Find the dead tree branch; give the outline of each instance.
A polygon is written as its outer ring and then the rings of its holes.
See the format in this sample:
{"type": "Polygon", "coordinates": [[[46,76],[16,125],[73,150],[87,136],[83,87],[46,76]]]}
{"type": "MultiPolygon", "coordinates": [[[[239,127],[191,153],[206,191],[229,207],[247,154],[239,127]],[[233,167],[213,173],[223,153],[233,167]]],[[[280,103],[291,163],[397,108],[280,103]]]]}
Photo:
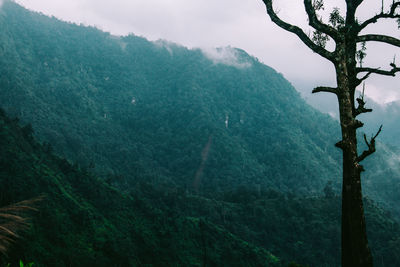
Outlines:
{"type": "Polygon", "coordinates": [[[323,47],[316,44],[309,38],[307,34],[305,34],[303,30],[297,26],[295,26],[284,21],[280,19],[274,10],[272,4],[272,0],[263,0],[267,10],[267,12],[270,18],[275,24],[284,29],[297,35],[303,43],[309,47],[312,51],[329,60],[334,63],[334,54],[330,52],[323,47]]]}
{"type": "Polygon", "coordinates": [[[321,87],[317,87],[312,90],[312,93],[325,92],[337,94],[337,88],[328,87],[320,86],[321,87]]]}
{"type": "Polygon", "coordinates": [[[363,86],[363,91],[361,95],[355,100],[358,102],[358,106],[356,110],[355,111],[355,116],[357,116],[363,113],[365,113],[372,112],[373,110],[365,107],[366,102],[364,100],[365,84],[363,86]]]}
{"type": "Polygon", "coordinates": [[[400,6],[400,2],[394,2],[391,7],[389,12],[385,13],[383,11],[379,14],[375,15],[375,16],[363,22],[359,27],[359,32],[369,25],[377,22],[381,19],[396,19],[400,18],[400,14],[396,14],[396,9],[400,6]]]}
{"type": "MultiPolygon", "coordinates": [[[[382,70],[379,68],[374,68],[362,67],[356,68],[356,72],[358,73],[367,72],[367,73],[361,80],[364,80],[368,78],[370,74],[376,74],[388,76],[395,76],[397,72],[400,72],[400,68],[395,65],[397,64],[393,63],[389,63],[392,68],[391,70],[382,70]]],[[[358,80],[360,81],[360,79],[358,80]]]]}
{"type": "Polygon", "coordinates": [[[362,154],[356,159],[356,163],[358,163],[362,161],[367,157],[372,154],[376,151],[375,144],[375,140],[380,133],[382,129],[382,125],[381,125],[378,131],[375,136],[372,137],[368,143],[368,141],[366,136],[364,133],[364,140],[368,148],[368,150],[364,150],[362,154]]]}
{"type": "Polygon", "coordinates": [[[389,36],[385,35],[373,34],[365,34],[367,35],[362,35],[357,37],[357,41],[358,43],[370,41],[381,42],[389,44],[395,46],[400,47],[400,40],[394,37],[389,36]]]}

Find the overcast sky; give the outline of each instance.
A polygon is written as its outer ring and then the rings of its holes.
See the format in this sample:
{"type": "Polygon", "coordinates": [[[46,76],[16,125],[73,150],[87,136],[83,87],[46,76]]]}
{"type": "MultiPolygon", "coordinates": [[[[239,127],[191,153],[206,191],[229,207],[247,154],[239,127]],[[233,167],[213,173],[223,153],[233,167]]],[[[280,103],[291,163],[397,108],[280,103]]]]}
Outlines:
{"type": "MultiPolygon", "coordinates": [[[[125,35],[129,33],[145,37],[150,40],[164,39],[181,44],[190,48],[195,47],[212,47],[231,46],[241,48],[284,75],[293,85],[302,91],[311,92],[312,88],[319,85],[335,85],[334,70],[330,63],[313,53],[292,34],[280,29],[271,22],[266,13],[264,3],[260,0],[82,0],[17,0],[15,1],[30,9],[68,21],[90,25],[117,35],[125,35]]],[[[381,103],[400,99],[400,73],[397,78],[372,76],[366,83],[366,94],[381,103]]],[[[305,26],[307,22],[301,0],[274,0],[278,5],[279,15],[293,23],[305,26]]],[[[382,45],[368,46],[367,64],[373,67],[386,67],[397,52],[400,61],[400,49],[382,45]]],[[[360,17],[365,18],[375,14],[379,9],[380,0],[366,0],[360,11],[360,17]]],[[[400,33],[395,24],[386,24],[382,23],[370,28],[371,32],[383,31],[387,34],[400,38],[400,33]]],[[[340,0],[326,0],[327,7],[326,12],[331,11],[330,2],[340,3],[340,0]]]]}

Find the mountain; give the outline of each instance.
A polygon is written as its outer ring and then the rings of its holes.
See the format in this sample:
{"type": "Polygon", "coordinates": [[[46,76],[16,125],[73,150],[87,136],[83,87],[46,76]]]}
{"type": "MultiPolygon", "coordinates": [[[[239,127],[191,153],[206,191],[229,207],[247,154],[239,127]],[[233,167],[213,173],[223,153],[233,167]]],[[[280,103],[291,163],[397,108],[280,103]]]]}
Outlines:
{"type": "MultiPolygon", "coordinates": [[[[174,263],[186,266],[211,261],[219,267],[230,261],[239,264],[271,264],[279,258],[281,264],[293,260],[314,266],[337,265],[339,252],[339,198],[321,196],[324,188],[339,192],[341,176],[340,152],[332,145],[340,139],[339,126],[335,120],[310,107],[283,76],[240,49],[228,48],[193,50],[165,41],[150,42],[143,38],[132,35],[123,37],[114,36],[94,28],[67,23],[26,10],[7,0],[0,11],[0,68],[0,104],[10,115],[21,118],[27,132],[35,131],[31,138],[38,138],[43,145],[39,150],[53,151],[58,155],[53,168],[41,166],[41,155],[21,153],[3,158],[14,162],[2,164],[6,171],[1,180],[7,183],[2,189],[13,184],[3,205],[46,192],[52,204],[44,213],[50,215],[33,224],[40,229],[12,255],[50,265],[52,259],[60,259],[58,265],[68,264],[70,253],[83,256],[73,259],[73,263],[99,260],[97,264],[117,262],[122,265],[174,263]],[[30,164],[39,164],[38,176],[23,171],[38,169],[30,164]],[[49,176],[51,186],[39,181],[49,176]],[[8,172],[9,164],[19,173],[8,172]],[[27,185],[18,189],[24,182],[23,177],[27,177],[27,185]]],[[[372,248],[378,265],[397,263],[399,233],[397,220],[400,214],[398,196],[400,165],[395,152],[383,144],[379,144],[378,152],[368,159],[363,183],[365,191],[372,248]]],[[[17,149],[4,141],[5,152],[17,149]]]]}
{"type": "MultiPolygon", "coordinates": [[[[340,139],[338,123],[307,105],[292,86],[278,73],[241,50],[230,48],[192,50],[164,41],[151,42],[136,36],[116,37],[93,28],[67,23],[26,10],[11,2],[6,2],[1,10],[0,24],[4,30],[0,34],[0,101],[7,112],[32,125],[38,138],[51,144],[57,153],[84,166],[93,168],[103,177],[114,180],[122,188],[129,190],[139,182],[145,181],[163,188],[180,188],[201,194],[216,197],[243,186],[255,189],[273,188],[277,190],[302,194],[318,194],[329,180],[340,187],[340,152],[332,145],[340,139]]],[[[391,195],[376,191],[375,183],[383,183],[392,188],[399,186],[400,165],[384,163],[384,170],[392,174],[376,178],[373,169],[383,165],[366,166],[366,191],[400,215],[399,205],[391,205],[398,200],[397,194],[391,195]]],[[[382,154],[380,162],[399,162],[382,154]]]]}
{"type": "Polygon", "coordinates": [[[3,263],[12,262],[17,263],[20,258],[27,262],[34,262],[36,266],[146,266],[152,264],[156,266],[199,266],[206,263],[218,266],[277,266],[280,260],[264,249],[248,243],[233,235],[223,228],[198,217],[177,216],[172,219],[164,212],[151,206],[144,200],[138,197],[124,195],[89,173],[52,154],[48,145],[42,145],[35,141],[30,126],[20,127],[17,119],[9,119],[0,109],[0,165],[1,205],[5,205],[44,194],[44,200],[37,205],[38,212],[31,214],[31,228],[22,237],[10,252],[7,258],[3,258],[3,263]]]}
{"type": "Polygon", "coordinates": [[[308,106],[289,83],[279,74],[239,49],[223,48],[208,51],[192,50],[163,41],[153,43],[137,36],[118,37],[90,28],[66,23],[25,10],[11,3],[4,3],[0,23],[5,30],[1,33],[0,101],[7,112],[32,124],[38,137],[52,145],[56,152],[85,166],[94,166],[102,176],[123,175],[131,185],[141,180],[173,187],[177,186],[206,194],[230,191],[241,185],[265,188],[272,187],[282,190],[305,193],[320,191],[327,181],[337,176],[339,168],[338,159],[340,155],[333,146],[339,135],[336,123],[308,106]]]}
{"type": "MultiPolygon", "coordinates": [[[[0,166],[1,206],[40,195],[46,196],[37,206],[38,211],[31,214],[31,228],[25,233],[21,233],[20,238],[9,253],[7,258],[1,258],[2,263],[17,263],[21,258],[25,262],[34,262],[36,266],[147,266],[198,266],[204,264],[212,266],[287,266],[288,259],[314,266],[324,264],[335,266],[340,265],[340,198],[328,189],[324,196],[300,198],[270,190],[257,194],[244,188],[226,195],[223,201],[208,199],[183,192],[163,192],[145,184],[141,185],[136,195],[124,195],[87,171],[53,154],[49,145],[38,143],[32,135],[32,128],[28,125],[21,128],[17,119],[10,119],[0,109],[0,166]],[[268,252],[266,248],[270,249],[278,257],[268,252]]],[[[400,225],[384,210],[366,198],[365,203],[370,242],[377,266],[400,265],[400,225]]]]}

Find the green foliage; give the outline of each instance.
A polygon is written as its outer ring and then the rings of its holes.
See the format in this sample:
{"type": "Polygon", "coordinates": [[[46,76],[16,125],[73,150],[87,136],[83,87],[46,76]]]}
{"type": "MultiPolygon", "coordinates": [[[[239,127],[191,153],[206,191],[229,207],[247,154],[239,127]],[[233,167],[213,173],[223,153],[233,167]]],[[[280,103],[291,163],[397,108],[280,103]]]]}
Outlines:
{"type": "Polygon", "coordinates": [[[169,214],[139,196],[127,196],[112,188],[94,176],[67,161],[52,154],[32,138],[27,136],[16,120],[9,119],[0,110],[0,186],[1,190],[0,207],[5,205],[45,193],[46,197],[38,206],[38,213],[32,215],[31,227],[8,253],[7,258],[2,258],[3,262],[11,262],[17,266],[21,257],[24,262],[28,259],[34,261],[36,266],[137,266],[151,264],[155,266],[200,266],[205,260],[213,266],[274,266],[279,265],[279,261],[263,248],[244,241],[222,227],[204,220],[200,226],[198,218],[181,215],[172,219],[169,214]],[[202,253],[208,251],[206,257],[202,253]]]}
{"type": "Polygon", "coordinates": [[[329,36],[326,34],[319,31],[314,31],[312,41],[319,46],[324,47],[326,46],[327,42],[328,40],[329,42],[329,36]]]}
{"type": "MultiPolygon", "coordinates": [[[[34,266],[34,263],[32,262],[26,264],[25,265],[21,259],[19,262],[19,265],[17,266],[22,267],[30,267],[34,266]]],[[[9,263],[5,266],[7,267],[11,267],[11,264],[9,263]]]]}
{"type": "Polygon", "coordinates": [[[314,0],[313,2],[313,6],[314,10],[318,11],[320,10],[324,10],[324,1],[322,0],[314,0]]]}
{"type": "MultiPolygon", "coordinates": [[[[337,196],[329,197],[301,198],[272,191],[250,191],[245,187],[226,194],[219,200],[205,198],[180,191],[166,190],[143,184],[136,188],[135,196],[125,196],[96,178],[50,153],[33,139],[25,136],[17,121],[9,119],[0,112],[0,187],[8,189],[2,191],[1,205],[27,198],[43,193],[47,195],[38,215],[32,218],[32,229],[21,239],[10,253],[9,258],[18,260],[23,254],[25,259],[34,260],[36,266],[89,266],[94,264],[98,266],[133,266],[152,263],[156,266],[165,266],[166,261],[172,266],[197,266],[206,262],[212,266],[278,266],[288,264],[287,258],[300,263],[317,266],[321,263],[335,265],[339,264],[340,200],[337,196]]],[[[400,263],[399,239],[400,228],[397,222],[384,210],[369,200],[365,200],[367,221],[371,243],[378,267],[383,260],[383,266],[400,263]]]]}
{"type": "Polygon", "coordinates": [[[22,260],[20,260],[19,265],[21,267],[31,267],[35,264],[33,262],[25,264],[24,264],[22,260]]]}
{"type": "MultiPolygon", "coordinates": [[[[226,195],[222,201],[207,199],[191,195],[175,195],[171,193],[164,197],[164,203],[170,201],[171,206],[162,208],[172,217],[187,214],[188,216],[208,218],[209,221],[221,226],[242,239],[265,248],[272,253],[280,258],[282,263],[289,264],[285,259],[289,259],[301,264],[313,266],[340,266],[340,215],[341,201],[337,191],[329,198],[322,195],[317,197],[304,198],[293,195],[287,195],[274,191],[247,191],[243,189],[226,195]]],[[[397,221],[386,211],[369,199],[365,199],[367,227],[371,247],[376,261],[374,266],[397,266],[400,262],[398,257],[399,249],[395,247],[400,239],[400,227],[397,221]]],[[[160,195],[160,191],[153,193],[160,195]]]]}
{"type": "Polygon", "coordinates": [[[345,23],[345,19],[341,16],[339,7],[338,9],[336,6],[330,14],[329,17],[329,22],[333,27],[338,28],[343,27],[345,23]]]}
{"type": "MultiPolygon", "coordinates": [[[[136,36],[116,37],[93,28],[70,24],[27,11],[12,3],[5,3],[0,14],[0,25],[7,30],[0,32],[0,43],[5,47],[0,52],[0,101],[7,112],[22,119],[26,123],[31,123],[36,136],[42,141],[48,143],[47,148],[71,160],[87,170],[93,170],[110,183],[129,192],[134,190],[137,183],[148,182],[153,186],[171,190],[177,188],[213,197],[235,190],[239,187],[256,188],[268,188],[307,195],[319,193],[330,179],[336,181],[334,186],[339,186],[340,154],[333,146],[340,138],[338,124],[327,115],[323,115],[308,106],[294,89],[282,76],[240,50],[230,49],[240,63],[247,62],[247,67],[237,67],[212,61],[199,50],[191,50],[165,42],[152,43],[136,36]],[[202,151],[212,139],[207,159],[203,162],[202,151]],[[228,115],[228,127],[224,124],[228,115]]],[[[375,199],[390,204],[390,209],[396,209],[395,201],[399,194],[382,194],[376,190],[378,183],[392,185],[397,171],[385,163],[383,167],[393,174],[376,177],[374,172],[365,179],[366,195],[373,195],[375,199]]]]}
{"type": "Polygon", "coordinates": [[[336,123],[309,107],[284,77],[239,49],[228,50],[243,67],[215,62],[199,50],[192,50],[164,42],[153,43],[135,36],[115,37],[95,29],[66,23],[24,10],[14,4],[8,3],[3,6],[0,22],[8,30],[0,33],[0,42],[6,48],[0,58],[0,102],[8,113],[32,124],[36,137],[52,146],[55,152],[86,168],[94,167],[95,171],[113,184],[129,191],[139,182],[145,181],[160,187],[179,188],[210,196],[233,190],[238,186],[267,187],[304,194],[320,191],[328,180],[339,175],[339,154],[332,145],[340,137],[336,123]],[[202,170],[202,152],[210,140],[212,140],[202,170]]]}
{"type": "Polygon", "coordinates": [[[362,42],[361,45],[360,49],[357,51],[356,56],[358,62],[359,62],[361,68],[365,57],[366,57],[366,42],[362,42]]]}

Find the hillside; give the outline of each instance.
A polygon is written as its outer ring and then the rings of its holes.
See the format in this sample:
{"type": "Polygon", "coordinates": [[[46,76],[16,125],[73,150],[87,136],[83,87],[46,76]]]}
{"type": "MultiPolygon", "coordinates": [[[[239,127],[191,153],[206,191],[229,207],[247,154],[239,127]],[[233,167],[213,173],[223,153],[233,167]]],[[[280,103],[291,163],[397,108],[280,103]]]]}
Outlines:
{"type": "Polygon", "coordinates": [[[21,258],[26,262],[35,262],[35,266],[141,266],[151,264],[155,266],[199,266],[206,261],[209,265],[224,266],[273,266],[279,260],[263,249],[243,241],[221,227],[197,217],[179,216],[172,218],[162,211],[149,205],[146,201],[138,197],[123,195],[86,171],[70,164],[64,159],[54,156],[47,145],[41,145],[34,140],[29,126],[20,128],[17,120],[8,119],[1,109],[0,114],[0,166],[1,206],[44,194],[46,198],[39,204],[37,213],[32,214],[32,227],[14,247],[7,258],[3,258],[3,263],[16,262],[21,258]],[[209,253],[203,255],[208,249],[209,253]]]}
{"type": "MultiPolygon", "coordinates": [[[[243,189],[225,195],[222,201],[208,199],[178,191],[163,192],[143,183],[134,195],[124,195],[78,166],[69,164],[66,160],[53,155],[49,144],[41,145],[34,140],[30,126],[19,127],[17,119],[10,120],[0,111],[0,186],[8,190],[2,190],[0,206],[44,194],[45,198],[38,206],[39,211],[31,215],[32,226],[15,245],[7,258],[2,257],[3,263],[16,262],[21,258],[26,262],[35,262],[35,266],[139,266],[150,264],[157,266],[199,266],[205,262],[211,266],[276,266],[287,265],[288,259],[318,267],[322,263],[332,265],[339,265],[340,199],[333,194],[310,198],[299,198],[270,190],[257,193],[243,189]],[[276,256],[266,251],[271,250],[276,256]]],[[[378,266],[400,265],[400,226],[388,213],[370,200],[366,200],[367,220],[371,246],[378,266]]]]}
{"type": "MultiPolygon", "coordinates": [[[[323,115],[306,104],[290,84],[278,73],[241,50],[230,48],[203,50],[190,50],[167,41],[150,42],[137,36],[117,37],[93,28],[71,24],[28,11],[9,1],[4,4],[0,13],[0,24],[3,30],[0,34],[0,101],[7,112],[32,125],[38,138],[51,144],[58,154],[96,171],[101,177],[114,180],[114,184],[129,191],[138,183],[145,181],[162,188],[179,188],[204,195],[218,197],[241,186],[258,189],[273,188],[280,191],[309,195],[318,194],[329,180],[340,188],[340,153],[333,145],[339,138],[339,126],[327,115],[323,115]]],[[[397,188],[400,184],[400,164],[388,147],[387,152],[374,155],[370,166],[366,166],[365,181],[366,193],[386,205],[399,217],[398,193],[384,193],[376,188],[397,188]]]]}
{"type": "Polygon", "coordinates": [[[327,180],[337,176],[339,154],[332,145],[337,139],[338,130],[335,123],[306,105],[295,90],[281,75],[240,50],[225,47],[214,51],[191,50],[163,41],[152,43],[137,36],[115,37],[95,29],[70,24],[27,11],[11,3],[5,3],[0,20],[5,29],[1,34],[0,100],[7,112],[31,123],[38,137],[54,146],[56,152],[85,166],[94,166],[104,176],[112,174],[125,176],[129,184],[140,180],[158,179],[154,183],[175,186],[204,193],[229,191],[243,184],[304,193],[321,189],[327,180]],[[209,147],[206,159],[202,162],[202,150],[209,147]]]}
{"type": "MultiPolygon", "coordinates": [[[[164,267],[166,261],[173,266],[198,266],[205,263],[217,266],[266,266],[275,262],[285,265],[291,260],[313,266],[337,266],[339,257],[339,200],[335,193],[340,192],[341,178],[340,152],[332,145],[339,140],[339,126],[337,122],[307,105],[284,77],[242,50],[229,47],[208,50],[190,49],[165,41],[150,42],[138,36],[113,36],[94,28],[75,25],[26,10],[7,0],[0,11],[0,105],[13,117],[19,117],[26,126],[20,129],[16,122],[2,115],[1,166],[2,205],[46,193],[48,198],[34,222],[34,226],[10,257],[14,261],[20,258],[43,265],[128,266],[151,264],[164,267]],[[332,194],[322,197],[325,186],[332,187],[332,194]]],[[[377,266],[400,265],[399,255],[400,181],[400,160],[393,148],[378,143],[378,150],[365,164],[367,170],[363,179],[367,210],[368,230],[377,266]]]]}

